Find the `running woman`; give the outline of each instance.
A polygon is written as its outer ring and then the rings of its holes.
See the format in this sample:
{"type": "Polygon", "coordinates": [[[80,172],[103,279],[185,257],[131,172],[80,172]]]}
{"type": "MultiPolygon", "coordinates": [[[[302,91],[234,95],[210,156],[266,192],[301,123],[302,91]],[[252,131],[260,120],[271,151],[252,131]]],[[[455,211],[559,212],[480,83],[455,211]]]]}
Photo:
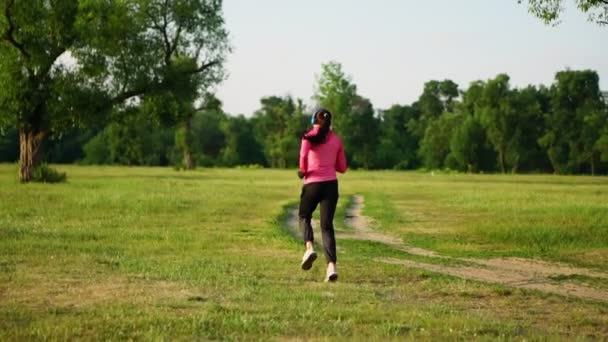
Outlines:
{"type": "Polygon", "coordinates": [[[333,221],[338,199],[338,183],[335,172],[345,173],[347,168],[343,145],[340,138],[331,131],[331,123],[332,115],[327,109],[321,108],[314,113],[312,120],[313,128],[302,137],[301,145],[298,176],[303,179],[303,185],[299,210],[299,225],[304,234],[304,238],[306,250],[303,257],[301,266],[303,270],[309,270],[317,257],[313,247],[314,238],[311,223],[312,214],[320,203],[320,222],[324,252],[327,263],[326,281],[335,282],[338,278],[336,264],[337,260],[335,235],[333,221]]]}

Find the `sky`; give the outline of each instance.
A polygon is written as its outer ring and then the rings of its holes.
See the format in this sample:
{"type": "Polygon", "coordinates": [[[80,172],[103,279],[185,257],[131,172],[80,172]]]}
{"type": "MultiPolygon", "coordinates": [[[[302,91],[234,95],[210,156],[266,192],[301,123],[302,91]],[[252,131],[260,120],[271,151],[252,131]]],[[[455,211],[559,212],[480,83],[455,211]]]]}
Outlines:
{"type": "Polygon", "coordinates": [[[316,79],[321,71],[321,65],[330,61],[341,62],[343,70],[357,86],[358,94],[370,99],[376,109],[385,109],[394,104],[412,104],[421,93],[424,83],[430,80],[452,79],[464,90],[473,81],[493,78],[500,73],[508,73],[513,87],[552,83],[556,72],[565,69],[591,69],[599,72],[601,89],[608,90],[608,28],[587,21],[587,16],[574,7],[574,0],[565,0],[568,5],[559,26],[548,26],[528,12],[524,4],[518,5],[516,0],[298,0],[224,0],[224,16],[233,49],[224,64],[228,78],[216,87],[217,95],[227,113],[250,115],[260,107],[260,98],[267,96],[290,96],[303,99],[310,107],[316,105],[312,99],[316,79]]]}

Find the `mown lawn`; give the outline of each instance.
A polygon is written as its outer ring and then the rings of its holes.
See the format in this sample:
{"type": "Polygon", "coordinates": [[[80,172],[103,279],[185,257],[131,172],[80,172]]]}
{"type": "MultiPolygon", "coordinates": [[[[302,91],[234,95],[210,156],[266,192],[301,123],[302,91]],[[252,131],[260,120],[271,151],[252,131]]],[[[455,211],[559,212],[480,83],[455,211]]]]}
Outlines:
{"type": "MultiPolygon", "coordinates": [[[[17,184],[15,165],[0,165],[0,340],[65,339],[220,340],[317,339],[367,340],[406,339],[539,339],[608,338],[608,304],[471,281],[375,261],[379,257],[408,258],[412,256],[378,243],[349,240],[338,241],[340,282],[325,284],[323,262],[317,262],[309,273],[298,269],[303,245],[287,233],[283,219],[286,207],[297,203],[300,187],[295,171],[275,170],[200,169],[189,173],[159,168],[57,166],[69,175],[68,184],[17,184]]],[[[518,256],[564,261],[601,270],[608,270],[608,179],[600,177],[453,175],[389,172],[351,172],[341,178],[341,216],[352,194],[363,194],[366,199],[365,214],[374,217],[378,230],[401,237],[409,244],[456,256],[518,256]]],[[[339,230],[346,230],[339,217],[336,221],[339,230]]]]}

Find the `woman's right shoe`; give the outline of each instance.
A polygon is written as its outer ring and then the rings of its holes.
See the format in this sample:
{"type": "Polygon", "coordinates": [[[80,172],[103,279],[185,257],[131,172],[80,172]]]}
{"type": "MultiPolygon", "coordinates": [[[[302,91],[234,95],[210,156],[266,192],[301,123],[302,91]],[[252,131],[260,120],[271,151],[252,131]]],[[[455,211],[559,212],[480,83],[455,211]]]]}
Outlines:
{"type": "Polygon", "coordinates": [[[327,275],[325,281],[328,282],[334,282],[338,280],[338,276],[335,265],[330,263],[327,268],[327,275]]]}
{"type": "Polygon", "coordinates": [[[334,282],[338,280],[338,274],[334,272],[335,273],[328,274],[326,280],[324,281],[329,282],[334,282]]]}
{"type": "Polygon", "coordinates": [[[316,260],[317,256],[313,249],[307,249],[302,259],[301,267],[303,270],[307,270],[311,269],[314,261],[316,260]]]}

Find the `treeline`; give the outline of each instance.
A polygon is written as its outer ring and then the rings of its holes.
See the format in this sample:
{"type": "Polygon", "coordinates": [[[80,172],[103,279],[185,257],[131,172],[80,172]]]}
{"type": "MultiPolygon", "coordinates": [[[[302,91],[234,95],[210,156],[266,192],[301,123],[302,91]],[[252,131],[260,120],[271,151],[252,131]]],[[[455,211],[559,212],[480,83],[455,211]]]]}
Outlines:
{"type": "MultiPolygon", "coordinates": [[[[464,90],[450,80],[427,82],[417,101],[410,105],[395,105],[387,109],[375,109],[371,102],[357,93],[357,87],[343,71],[340,64],[332,62],[324,65],[317,81],[314,100],[334,112],[334,129],[343,139],[349,163],[354,168],[379,169],[447,169],[465,172],[490,172],[580,174],[606,174],[608,170],[608,110],[599,87],[599,78],[596,72],[567,70],[558,72],[551,86],[515,88],[509,84],[509,75],[502,74],[490,80],[473,82],[464,90]]],[[[300,137],[309,127],[311,108],[306,108],[301,100],[285,96],[269,96],[261,99],[259,109],[249,117],[229,115],[222,110],[220,101],[212,97],[206,100],[207,107],[198,111],[184,125],[176,126],[164,124],[147,113],[143,106],[117,121],[84,131],[73,131],[48,140],[44,148],[46,162],[63,163],[181,166],[189,162],[202,166],[260,165],[265,167],[288,168],[297,166],[300,137]]],[[[14,162],[20,157],[17,131],[7,131],[0,135],[0,161],[14,162]]]]}

